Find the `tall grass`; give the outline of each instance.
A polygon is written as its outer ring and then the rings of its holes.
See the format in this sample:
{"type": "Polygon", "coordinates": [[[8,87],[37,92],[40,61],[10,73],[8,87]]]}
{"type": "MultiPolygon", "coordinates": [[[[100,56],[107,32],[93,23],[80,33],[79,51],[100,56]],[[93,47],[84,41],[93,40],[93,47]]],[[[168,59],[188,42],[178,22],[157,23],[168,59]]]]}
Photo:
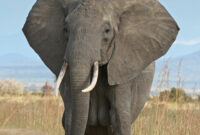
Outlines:
{"type": "MultiPolygon", "coordinates": [[[[63,130],[61,122],[63,110],[64,109],[63,104],[61,98],[47,97],[31,96],[25,97],[27,96],[15,97],[0,97],[0,128],[21,128],[34,130],[41,131],[49,135],[64,135],[64,130],[63,130]]],[[[158,99],[154,99],[147,102],[142,112],[139,116],[136,121],[132,126],[132,135],[199,135],[200,131],[200,103],[196,102],[190,103],[183,103],[185,104],[178,103],[176,108],[176,103],[172,103],[162,102],[157,103],[158,99]]]]}
{"type": "Polygon", "coordinates": [[[60,135],[64,134],[64,132],[61,124],[62,114],[64,109],[63,104],[61,100],[61,98],[48,97],[30,96],[22,96],[18,97],[17,96],[13,97],[1,97],[0,100],[0,127],[3,128],[19,128],[32,129],[42,131],[50,135],[60,135]]]}
{"type": "Polygon", "coordinates": [[[199,135],[200,131],[200,104],[198,103],[187,104],[185,103],[184,105],[178,104],[178,108],[177,108],[175,103],[161,103],[157,104],[152,102],[149,102],[140,115],[136,121],[132,126],[133,135],[199,135]]]}

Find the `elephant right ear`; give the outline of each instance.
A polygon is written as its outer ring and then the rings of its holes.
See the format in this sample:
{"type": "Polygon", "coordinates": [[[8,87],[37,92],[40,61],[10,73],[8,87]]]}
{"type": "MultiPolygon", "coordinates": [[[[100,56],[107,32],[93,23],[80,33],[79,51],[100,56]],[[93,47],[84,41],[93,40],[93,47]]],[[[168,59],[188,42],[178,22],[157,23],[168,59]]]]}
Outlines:
{"type": "Polygon", "coordinates": [[[67,42],[67,37],[65,36],[64,25],[64,21],[67,13],[65,13],[67,5],[67,2],[62,2],[59,0],[37,0],[37,1],[30,12],[27,18],[27,20],[23,28],[23,31],[30,45],[40,57],[50,70],[56,75],[58,75],[60,70],[63,63],[64,55],[67,42]]]}

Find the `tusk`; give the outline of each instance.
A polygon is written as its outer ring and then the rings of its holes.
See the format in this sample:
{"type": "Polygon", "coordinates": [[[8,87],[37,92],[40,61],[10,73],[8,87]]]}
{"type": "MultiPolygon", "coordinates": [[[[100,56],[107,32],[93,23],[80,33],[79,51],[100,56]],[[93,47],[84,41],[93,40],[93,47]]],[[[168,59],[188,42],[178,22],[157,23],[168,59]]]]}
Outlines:
{"type": "Polygon", "coordinates": [[[58,77],[56,81],[55,88],[54,93],[55,91],[55,96],[58,96],[58,90],[63,79],[66,72],[67,68],[68,65],[66,61],[65,60],[62,66],[61,70],[58,77]]]}
{"type": "Polygon", "coordinates": [[[96,85],[98,77],[99,69],[99,65],[97,60],[94,64],[94,68],[92,81],[90,85],[86,88],[81,91],[84,93],[86,93],[92,91],[96,85]]]}

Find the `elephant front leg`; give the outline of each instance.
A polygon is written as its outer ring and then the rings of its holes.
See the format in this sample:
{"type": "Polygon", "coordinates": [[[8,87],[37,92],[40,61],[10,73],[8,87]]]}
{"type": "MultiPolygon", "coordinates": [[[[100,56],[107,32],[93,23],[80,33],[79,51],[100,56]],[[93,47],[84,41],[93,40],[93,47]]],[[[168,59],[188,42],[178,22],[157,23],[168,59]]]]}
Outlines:
{"type": "Polygon", "coordinates": [[[112,127],[113,127],[114,135],[131,135],[131,89],[129,84],[123,84],[125,85],[115,86],[114,86],[110,92],[109,97],[110,102],[111,104],[111,108],[110,115],[112,127]]]}
{"type": "Polygon", "coordinates": [[[65,131],[65,134],[68,135],[70,134],[71,124],[71,117],[72,119],[71,109],[67,108],[69,109],[65,109],[64,114],[63,112],[62,123],[63,127],[65,131]]]}

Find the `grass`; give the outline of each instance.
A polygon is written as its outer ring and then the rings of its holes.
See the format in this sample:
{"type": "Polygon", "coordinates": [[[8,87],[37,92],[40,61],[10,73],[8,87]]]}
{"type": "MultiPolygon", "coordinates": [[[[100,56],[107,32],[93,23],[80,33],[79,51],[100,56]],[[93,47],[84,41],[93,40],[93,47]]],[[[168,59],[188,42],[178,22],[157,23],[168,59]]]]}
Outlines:
{"type": "Polygon", "coordinates": [[[1,97],[0,100],[0,128],[20,128],[42,131],[48,134],[49,135],[60,135],[64,134],[64,132],[61,124],[62,114],[64,109],[63,104],[60,98],[47,97],[31,96],[23,96],[19,97],[1,97]]]}
{"type": "Polygon", "coordinates": [[[200,103],[183,103],[185,104],[178,103],[180,104],[164,102],[155,103],[155,101],[149,101],[136,121],[132,126],[133,135],[199,135],[200,131],[200,103]]]}
{"type": "MultiPolygon", "coordinates": [[[[28,129],[40,131],[44,132],[48,135],[63,135],[64,133],[61,122],[63,110],[64,109],[63,104],[61,98],[48,97],[32,96],[5,96],[0,98],[0,128],[13,128],[28,129]]],[[[132,126],[132,135],[199,135],[200,131],[200,102],[184,103],[160,102],[159,100],[155,99],[147,102],[142,112],[132,126]]]]}

